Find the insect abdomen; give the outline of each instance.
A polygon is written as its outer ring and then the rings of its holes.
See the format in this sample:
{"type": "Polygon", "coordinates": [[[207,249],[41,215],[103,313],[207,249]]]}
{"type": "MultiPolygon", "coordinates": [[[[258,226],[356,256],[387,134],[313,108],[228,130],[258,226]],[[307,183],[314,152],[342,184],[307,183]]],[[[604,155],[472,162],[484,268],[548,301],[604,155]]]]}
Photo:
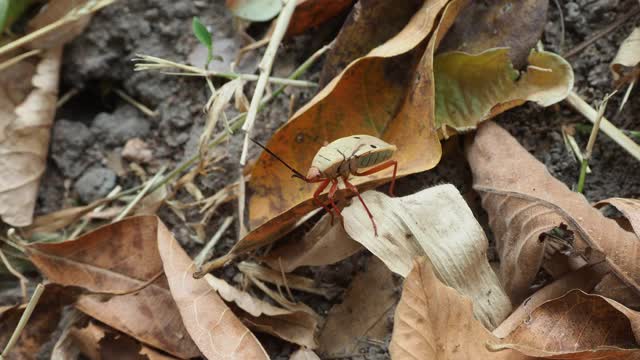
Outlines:
{"type": "Polygon", "coordinates": [[[393,154],[393,150],[389,149],[385,150],[371,152],[363,155],[358,158],[358,168],[364,168],[373,166],[383,162],[391,158],[393,154]]]}

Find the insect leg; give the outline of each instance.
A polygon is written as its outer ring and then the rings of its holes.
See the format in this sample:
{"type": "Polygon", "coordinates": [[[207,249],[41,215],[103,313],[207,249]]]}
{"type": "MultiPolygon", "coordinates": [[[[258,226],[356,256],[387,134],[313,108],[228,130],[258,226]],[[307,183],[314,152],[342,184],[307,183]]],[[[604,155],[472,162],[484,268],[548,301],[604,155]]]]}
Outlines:
{"type": "Polygon", "coordinates": [[[334,197],[336,192],[338,188],[338,182],[337,178],[332,180],[332,185],[329,191],[328,196],[329,199],[331,204],[332,205],[335,212],[338,216],[342,216],[340,210],[337,206],[334,201],[334,197]]]}
{"type": "Polygon", "coordinates": [[[374,233],[376,237],[378,236],[377,229],[373,216],[370,211],[366,205],[359,192],[358,189],[345,178],[343,178],[343,180],[348,189],[354,192],[357,196],[361,202],[371,221],[374,229],[374,233]]]}
{"type": "Polygon", "coordinates": [[[394,196],[394,189],[396,177],[397,169],[397,161],[393,160],[390,160],[361,173],[355,172],[354,175],[359,176],[364,176],[373,174],[389,167],[393,166],[393,173],[391,183],[389,190],[389,195],[394,196]]]}
{"type": "Polygon", "coordinates": [[[324,190],[327,187],[331,180],[329,179],[324,179],[313,194],[314,202],[318,205],[323,207],[327,212],[331,214],[332,220],[332,224],[333,222],[333,218],[334,216],[332,210],[327,205],[322,203],[319,198],[319,196],[324,190]]]}

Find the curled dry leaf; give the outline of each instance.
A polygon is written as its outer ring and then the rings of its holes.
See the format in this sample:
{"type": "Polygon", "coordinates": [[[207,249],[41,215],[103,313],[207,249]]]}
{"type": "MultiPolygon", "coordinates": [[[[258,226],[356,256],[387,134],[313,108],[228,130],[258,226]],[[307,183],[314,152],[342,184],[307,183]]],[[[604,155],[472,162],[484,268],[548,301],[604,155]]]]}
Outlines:
{"type": "Polygon", "coordinates": [[[541,36],[547,21],[547,13],[550,1],[544,0],[523,0],[514,2],[510,0],[496,0],[489,2],[472,2],[461,12],[440,46],[439,51],[462,51],[468,53],[476,54],[492,48],[509,47],[509,54],[516,68],[521,68],[525,66],[531,49],[535,47],[541,36]]]}
{"type": "MultiPolygon", "coordinates": [[[[505,288],[514,303],[520,303],[529,293],[529,288],[543,263],[545,252],[560,247],[572,257],[581,257],[588,262],[597,263],[604,257],[612,272],[623,282],[636,292],[640,292],[640,260],[637,256],[640,252],[640,243],[637,236],[624,230],[613,220],[605,217],[588,203],[582,194],[573,192],[549,174],[546,168],[531,155],[506,131],[494,123],[489,122],[480,127],[473,143],[468,150],[467,155],[474,178],[474,188],[482,198],[482,203],[489,215],[490,225],[496,237],[496,246],[501,259],[500,277],[505,288]],[[555,229],[562,229],[566,224],[566,229],[562,231],[566,238],[548,233],[555,229]]],[[[572,259],[563,257],[567,261],[572,259]]]]}
{"type": "Polygon", "coordinates": [[[333,264],[346,258],[363,249],[361,245],[348,236],[340,222],[335,222],[332,226],[330,214],[325,214],[302,239],[285,243],[273,249],[266,256],[261,259],[273,269],[280,270],[288,273],[293,271],[300,266],[320,266],[333,264]]]}
{"type": "Polygon", "coordinates": [[[192,338],[207,359],[268,359],[268,356],[256,338],[241,322],[218,295],[211,288],[204,279],[194,279],[192,275],[196,268],[192,261],[166,227],[158,221],[158,227],[157,246],[173,298],[180,312],[184,325],[192,338]]]}
{"type": "MultiPolygon", "coordinates": [[[[448,29],[465,0],[437,0],[425,2],[403,30],[384,44],[374,49],[366,56],[354,61],[272,137],[267,146],[295,168],[303,169],[309,166],[316,152],[327,142],[355,134],[371,134],[397,146],[398,175],[402,176],[432,168],[439,161],[441,149],[434,124],[434,93],[432,68],[433,54],[437,41],[448,29]],[[422,46],[429,37],[426,48],[422,46]]],[[[317,207],[311,198],[316,187],[291,177],[291,172],[265,152],[261,155],[253,169],[248,187],[250,224],[253,231],[235,245],[227,257],[255,249],[278,239],[286,228],[290,227],[302,216],[317,207]]],[[[353,178],[353,184],[370,187],[391,179],[392,171],[373,176],[353,178]]],[[[338,197],[347,194],[345,190],[340,190],[338,197]]]]}
{"type": "MultiPolygon", "coordinates": [[[[74,240],[51,244],[33,244],[26,248],[29,258],[49,280],[64,285],[72,285],[85,288],[92,292],[110,293],[132,291],[160,273],[163,269],[157,243],[159,238],[171,236],[155,215],[129,218],[100,228],[74,240]]],[[[143,342],[163,350],[178,357],[193,357],[201,354],[189,336],[165,280],[159,280],[136,293],[132,294],[112,297],[105,301],[100,296],[82,295],[76,304],[78,309],[102,322],[143,342]]]]}
{"type": "Polygon", "coordinates": [[[286,36],[294,36],[300,34],[329,20],[347,10],[356,0],[298,0],[294,13],[287,29],[286,36]]]}
{"type": "Polygon", "coordinates": [[[12,226],[25,226],[31,223],[40,180],[45,168],[51,128],[55,114],[62,48],[58,47],[44,52],[42,57],[35,65],[29,61],[23,61],[0,72],[0,173],[5,175],[0,180],[0,218],[12,226]]]}
{"type": "Polygon", "coordinates": [[[469,359],[480,360],[523,360],[528,358],[512,350],[508,350],[495,353],[489,351],[486,346],[490,341],[498,341],[473,317],[471,300],[462,296],[455,290],[442,284],[438,279],[428,259],[419,257],[405,281],[401,298],[395,312],[393,333],[389,350],[392,358],[398,360],[430,359],[435,360],[465,360],[469,359]]]}
{"type": "MultiPolygon", "coordinates": [[[[640,27],[636,27],[628,37],[624,40],[610,66],[613,75],[614,81],[623,81],[630,76],[636,79],[640,74],[640,27]]],[[[631,77],[628,81],[632,81],[631,77]]]]}
{"type": "Polygon", "coordinates": [[[315,334],[317,323],[316,318],[303,311],[293,311],[277,307],[254,297],[248,293],[235,288],[223,280],[207,274],[204,278],[211,287],[216,290],[221,297],[226,301],[235,303],[242,311],[238,315],[248,326],[260,331],[268,333],[290,342],[310,348],[316,348],[315,334]]]}
{"type": "Polygon", "coordinates": [[[527,101],[533,101],[542,106],[548,106],[563,100],[573,87],[574,77],[571,65],[559,55],[544,51],[532,51],[528,57],[529,65],[526,72],[521,74],[513,68],[509,56],[509,48],[498,48],[485,51],[476,55],[460,52],[442,53],[435,58],[434,67],[436,90],[436,127],[448,126],[458,131],[474,129],[479,123],[508,109],[522,104],[527,101]]]}
{"type": "Polygon", "coordinates": [[[361,195],[373,215],[378,227],[378,236],[374,236],[371,222],[360,202],[355,201],[343,210],[345,228],[348,234],[378,257],[393,271],[405,277],[410,271],[415,258],[426,255],[433,265],[439,278],[445,283],[473,299],[475,316],[489,329],[493,329],[505,319],[511,311],[512,307],[510,302],[488,262],[486,254],[488,241],[481,227],[457,189],[451,185],[441,185],[401,198],[391,198],[381,193],[370,191],[361,195]]]}
{"type": "Polygon", "coordinates": [[[234,16],[250,21],[256,22],[269,20],[278,15],[282,7],[282,1],[264,0],[226,0],[226,7],[232,12],[234,16]]]}
{"type": "Polygon", "coordinates": [[[397,302],[396,289],[392,274],[385,265],[379,259],[372,257],[368,262],[366,270],[356,275],[345,295],[343,302],[332,307],[320,335],[319,341],[320,345],[318,351],[324,358],[335,358],[346,357],[359,353],[358,347],[363,344],[369,339],[383,341],[388,332],[388,323],[393,307],[397,302]]]}

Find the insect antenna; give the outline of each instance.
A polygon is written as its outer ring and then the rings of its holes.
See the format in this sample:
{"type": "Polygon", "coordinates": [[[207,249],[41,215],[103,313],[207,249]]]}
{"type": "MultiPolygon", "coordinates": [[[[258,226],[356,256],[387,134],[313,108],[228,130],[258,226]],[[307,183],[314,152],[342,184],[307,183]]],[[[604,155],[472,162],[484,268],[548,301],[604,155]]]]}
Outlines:
{"type": "Polygon", "coordinates": [[[279,161],[290,170],[294,173],[292,176],[293,177],[299,178],[306,181],[306,177],[283,160],[269,149],[254,139],[250,138],[251,141],[260,147],[272,156],[279,161]]]}

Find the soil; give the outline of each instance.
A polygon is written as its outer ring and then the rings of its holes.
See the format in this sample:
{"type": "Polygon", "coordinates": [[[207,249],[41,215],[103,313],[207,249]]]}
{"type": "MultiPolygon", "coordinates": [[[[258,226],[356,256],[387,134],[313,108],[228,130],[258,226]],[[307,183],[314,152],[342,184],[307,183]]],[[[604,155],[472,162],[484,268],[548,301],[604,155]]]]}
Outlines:
{"type": "MultiPolygon", "coordinates": [[[[234,29],[236,25],[221,0],[204,2],[185,0],[122,0],[97,14],[86,31],[65,49],[61,94],[75,88],[80,92],[60,109],[54,126],[48,165],[38,199],[37,214],[44,214],[75,203],[84,203],[103,196],[117,184],[127,188],[139,183],[139,177],[124,160],[124,172],[114,164],[127,140],[139,136],[153,148],[153,160],[142,167],[152,176],[162,165],[175,166],[194,152],[205,120],[202,110],[208,96],[208,89],[201,79],[178,77],[145,72],[134,72],[131,60],[136,54],[146,54],[186,62],[199,45],[191,32],[191,18],[197,16],[210,27],[214,36],[214,47],[228,65],[244,42],[234,29]],[[119,89],[157,112],[156,118],[145,115],[114,94],[114,89],[119,89]]],[[[499,116],[496,120],[507,129],[558,178],[572,188],[578,179],[579,166],[563,143],[561,129],[562,124],[583,124],[588,122],[564,103],[544,109],[533,105],[525,105],[499,116]]],[[[578,0],[560,2],[566,28],[561,32],[560,13],[553,0],[550,4],[548,20],[542,40],[546,49],[562,54],[639,5],[637,0],[578,0]]],[[[592,201],[610,197],[640,197],[640,164],[602,133],[596,144],[590,165],[593,172],[587,177],[585,195],[592,201]]],[[[609,65],[621,42],[640,21],[635,18],[570,59],[576,75],[575,90],[591,103],[599,100],[612,89],[609,65]]],[[[461,138],[445,142],[446,156],[434,170],[398,180],[398,195],[406,195],[440,183],[452,183],[459,188],[487,230],[486,217],[471,188],[471,174],[464,158],[461,138]]],[[[337,30],[334,23],[315,32],[297,37],[284,44],[277,56],[274,72],[279,76],[285,76],[319,47],[330,40],[337,30]]],[[[242,144],[242,136],[232,136],[229,141],[215,149],[223,158],[217,165],[221,168],[198,181],[197,185],[206,197],[238,179],[238,161],[242,144]]],[[[314,95],[314,90],[290,90],[259,115],[255,132],[258,139],[264,141],[288,118],[290,96],[295,95],[297,109],[314,95]]],[[[363,267],[365,255],[360,255],[329,268],[306,270],[306,274],[342,287],[347,287],[354,273],[363,267]]],[[[629,130],[640,130],[640,119],[632,117],[640,113],[636,90],[624,110],[616,117],[619,97],[611,101],[607,114],[616,126],[629,130]]],[[[196,233],[168,209],[163,209],[159,214],[187,249],[194,253],[202,246],[193,241],[196,233]]],[[[268,336],[259,335],[273,359],[286,359],[296,347],[268,336]]],[[[206,238],[211,236],[226,216],[238,214],[234,204],[226,204],[205,228],[206,238]]],[[[386,359],[389,355],[374,344],[364,344],[357,359],[386,359]]],[[[303,299],[324,314],[339,300],[340,296],[330,302],[314,296],[303,299]]],[[[236,229],[229,229],[217,249],[218,254],[227,251],[236,238],[236,229]]],[[[253,71],[261,53],[257,52],[240,64],[241,69],[253,71]]],[[[321,65],[317,65],[304,76],[317,82],[321,65]]],[[[577,133],[578,144],[585,146],[589,134],[577,133]]],[[[229,279],[237,274],[232,266],[222,272],[229,279]]],[[[265,30],[264,26],[254,26],[248,30],[258,35],[265,30]]],[[[192,201],[189,194],[179,193],[179,200],[192,201]]],[[[247,85],[244,92],[250,95],[252,87],[247,85]]],[[[196,214],[186,213],[189,219],[196,219],[196,214]]],[[[250,155],[255,156],[259,149],[253,149],[250,155]]]]}

